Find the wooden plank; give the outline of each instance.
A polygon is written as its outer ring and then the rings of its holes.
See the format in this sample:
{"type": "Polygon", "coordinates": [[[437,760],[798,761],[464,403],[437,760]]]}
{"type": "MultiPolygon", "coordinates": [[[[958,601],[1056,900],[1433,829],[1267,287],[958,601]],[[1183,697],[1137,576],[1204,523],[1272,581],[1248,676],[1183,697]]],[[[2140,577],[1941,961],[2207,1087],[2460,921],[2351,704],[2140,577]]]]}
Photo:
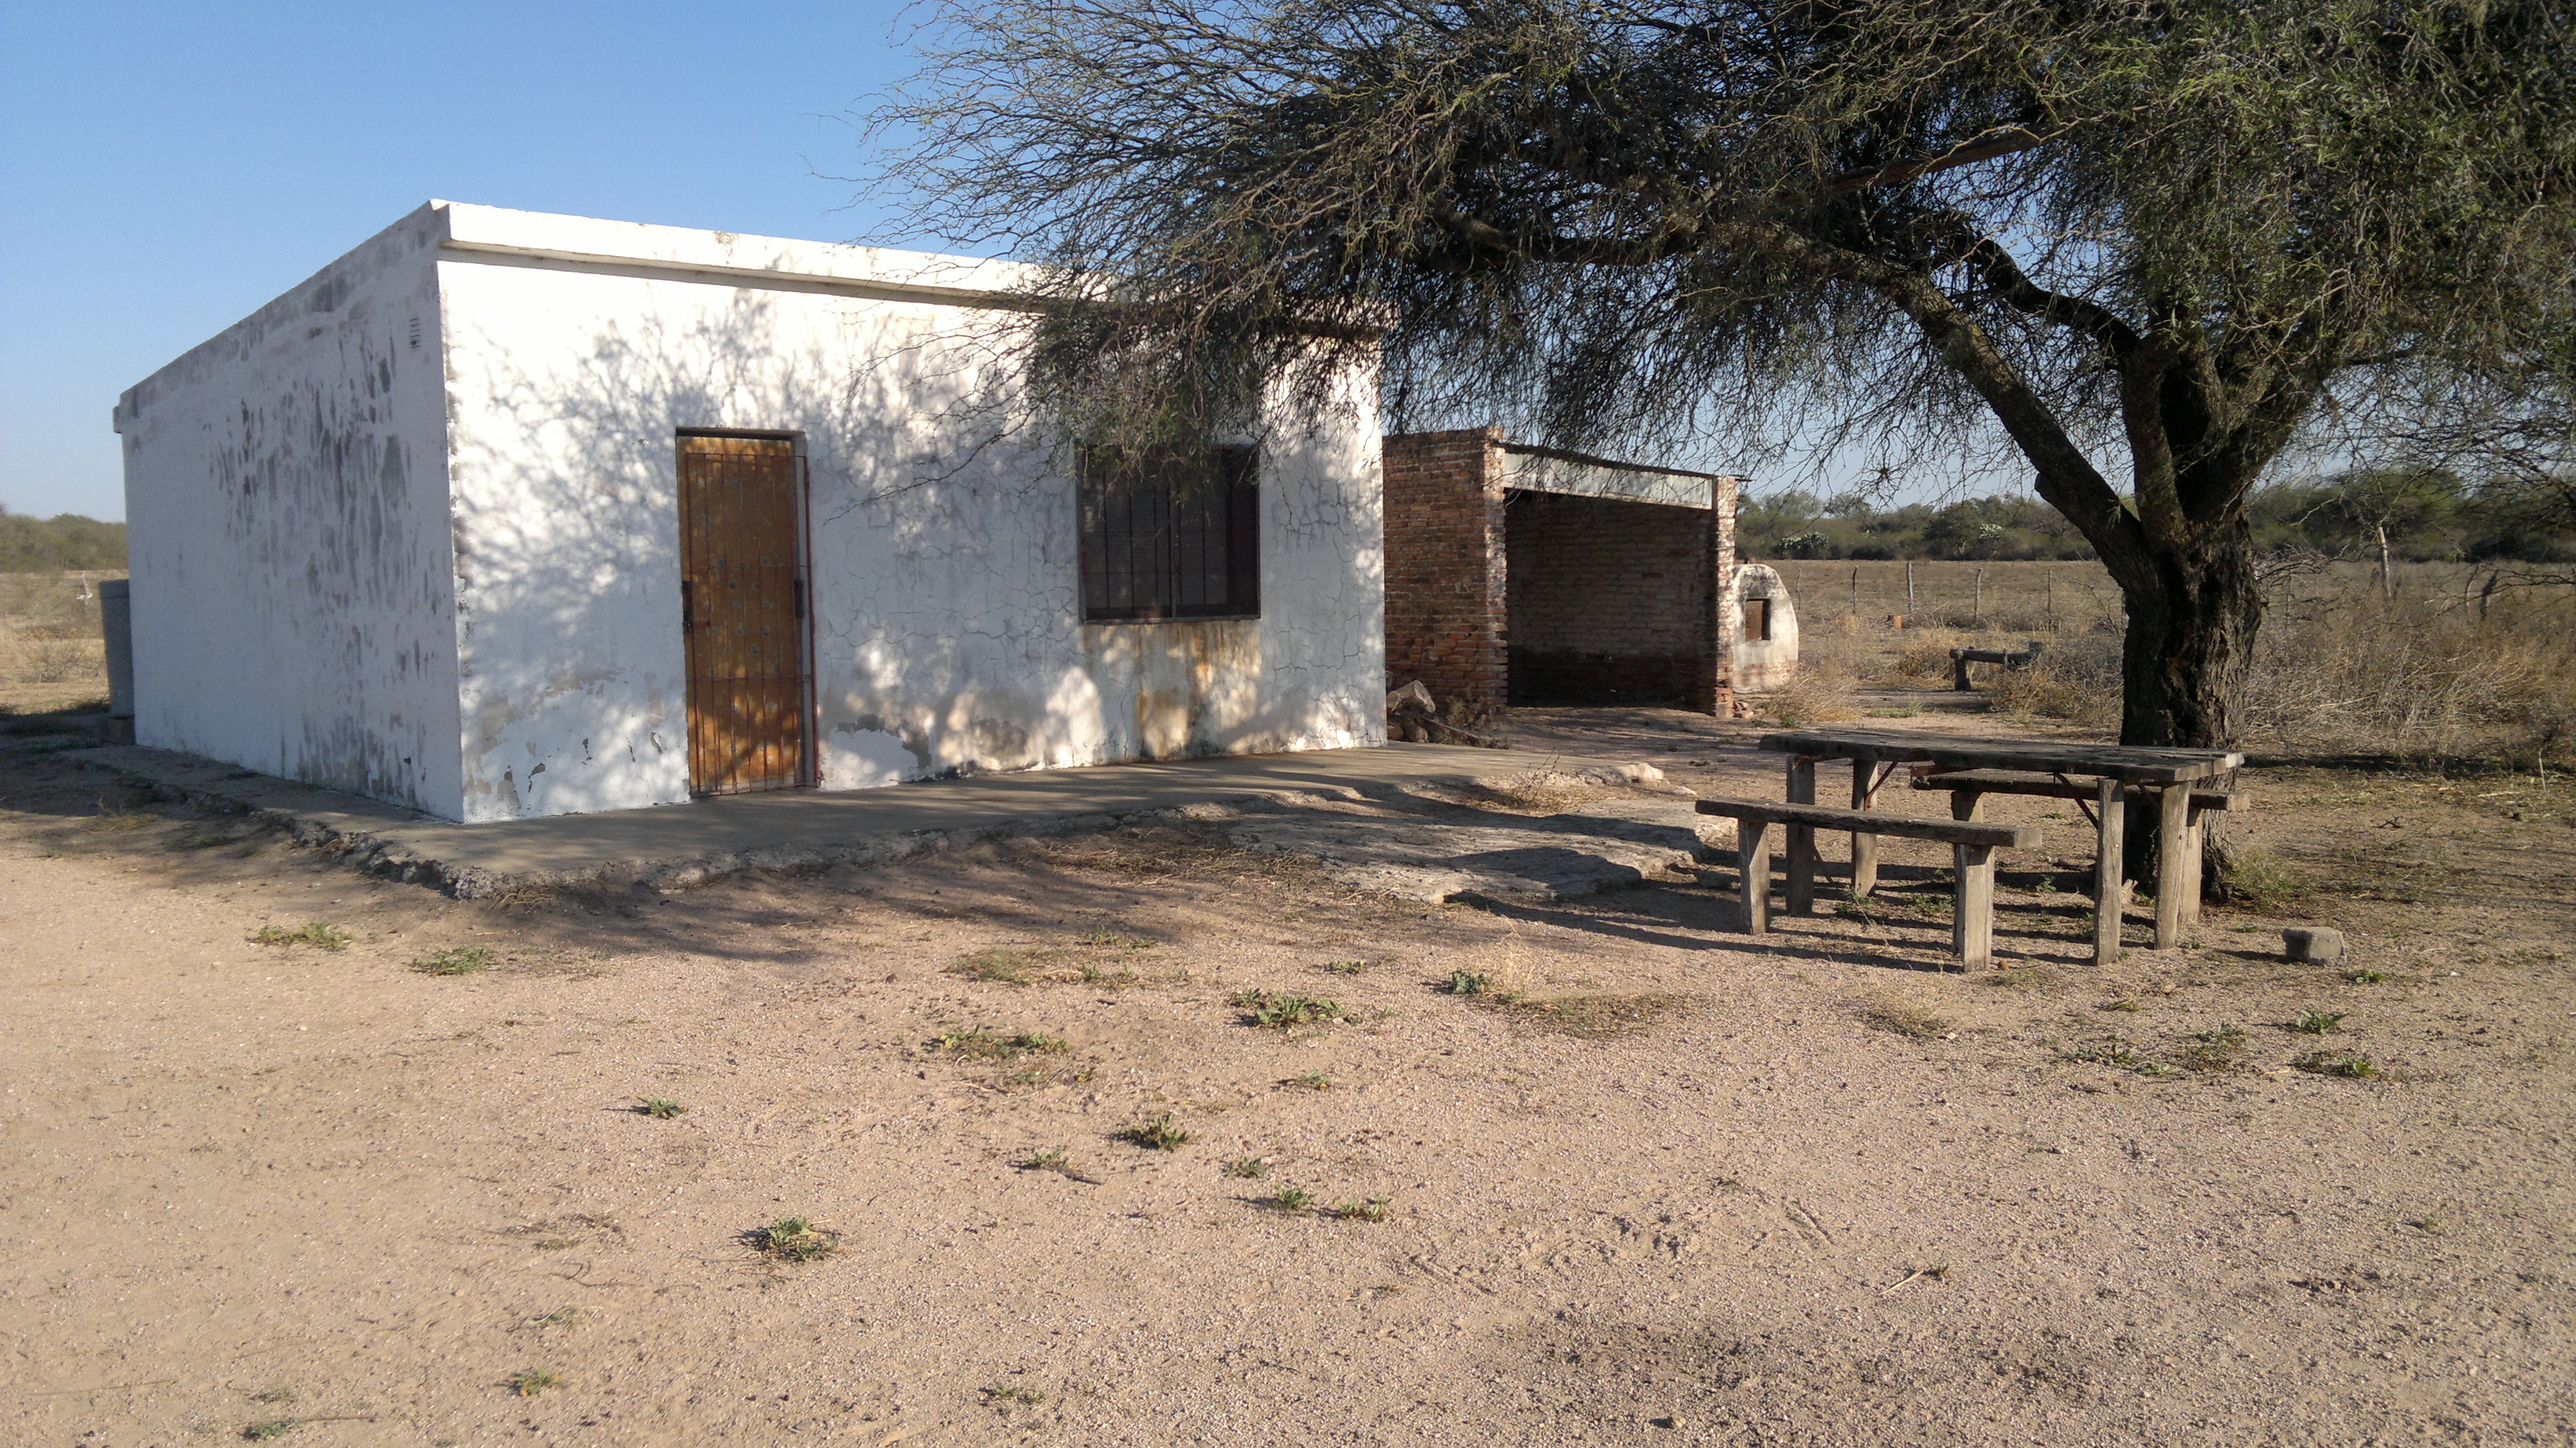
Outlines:
{"type": "Polygon", "coordinates": [[[1865,829],[1874,834],[1947,843],[1965,842],[2002,848],[2029,849],[2039,845],[2043,832],[2035,826],[1977,822],[1963,823],[1878,812],[1860,812],[1837,807],[1789,805],[1777,802],[1715,798],[1696,801],[1698,813],[1838,830],[1865,829]]]}
{"type": "Polygon", "coordinates": [[[1957,846],[1953,941],[1954,949],[1965,966],[1972,968],[1990,963],[1992,955],[1992,924],[1995,866],[1992,846],[1957,846]]]}
{"type": "Polygon", "coordinates": [[[2120,955],[2123,890],[2124,822],[2126,793],[2116,781],[2102,779],[2097,786],[2097,850],[2093,960],[2097,966],[2113,964],[2120,955]]]}
{"type": "MultiPolygon", "coordinates": [[[[2070,779],[2051,775],[1987,769],[1947,770],[1913,777],[1912,788],[1923,791],[1971,790],[1976,792],[2053,798],[2091,800],[2095,794],[2094,776],[2070,779]]],[[[2194,788],[2190,803],[2194,814],[2209,811],[2239,812],[2251,808],[2251,796],[2242,792],[2194,788]]],[[[2145,786],[2131,784],[2123,787],[2124,799],[2138,801],[2151,791],[2145,786]]]]}
{"type": "MultiPolygon", "coordinates": [[[[1874,892],[1877,874],[1877,837],[1874,832],[1856,831],[1851,834],[1851,861],[1850,894],[1855,899],[1865,899],[1874,892]]],[[[1853,810],[1872,811],[1878,780],[1877,761],[1870,755],[1855,755],[1852,762],[1851,797],[1853,810]]]]}
{"type": "MultiPolygon", "coordinates": [[[[1787,824],[1788,878],[1786,908],[1791,915],[1813,914],[1817,860],[1813,827],[1785,820],[1787,824]]],[[[1810,805],[1814,803],[1815,765],[1812,759],[1792,757],[1787,768],[1786,799],[1793,804],[1810,805]]]]}
{"type": "Polygon", "coordinates": [[[2189,790],[2170,787],[2159,792],[2158,855],[2155,920],[2155,949],[2172,949],[2180,944],[2185,891],[2190,888],[2185,860],[2189,850],[2190,838],[2187,816],[2189,790]]]}
{"type": "Polygon", "coordinates": [[[2227,751],[2167,749],[2022,740],[1976,740],[1906,731],[1871,729],[1821,729],[1780,732],[1762,736],[1758,742],[1764,750],[1816,758],[1845,758],[1867,752],[1882,760],[1928,763],[1952,770],[1985,768],[2112,777],[2144,785],[2196,781],[2243,766],[2243,755],[2227,751]]]}
{"type": "Polygon", "coordinates": [[[1770,922],[1769,898],[1772,826],[1769,821],[1756,817],[1739,821],[1739,885],[1747,933],[1757,935],[1768,933],[1770,922]]]}

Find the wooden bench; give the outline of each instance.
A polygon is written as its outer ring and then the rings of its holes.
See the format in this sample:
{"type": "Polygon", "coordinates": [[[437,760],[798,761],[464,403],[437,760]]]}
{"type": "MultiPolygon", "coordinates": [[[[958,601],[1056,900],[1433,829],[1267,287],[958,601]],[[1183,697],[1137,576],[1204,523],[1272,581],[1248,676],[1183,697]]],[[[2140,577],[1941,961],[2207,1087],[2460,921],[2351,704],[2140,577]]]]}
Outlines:
{"type": "Polygon", "coordinates": [[[1972,691],[1968,665],[1972,663],[2000,664],[2008,670],[2020,670],[2032,667],[2043,652],[2043,644],[2032,640],[2022,652],[1967,648],[1954,648],[1948,651],[1953,667],[1954,691],[1972,691]]]}
{"type": "Polygon", "coordinates": [[[1956,869],[1953,949],[1968,967],[1991,961],[1994,851],[1999,848],[2030,849],[2040,841],[2038,829],[1970,821],[1921,819],[1862,810],[1731,799],[1702,799],[1695,804],[1698,813],[1732,817],[1738,821],[1740,888],[1748,934],[1769,933],[1771,860],[1774,825],[1806,832],[1814,829],[1845,830],[1861,835],[1923,839],[1952,844],[1956,869]]]}
{"type": "MultiPolygon", "coordinates": [[[[2095,959],[2103,965],[2117,959],[2119,948],[2119,912],[2126,895],[2119,858],[2127,806],[2162,808],[2165,791],[2133,783],[2113,785],[2102,780],[2076,780],[2048,773],[1979,769],[1923,772],[1919,767],[1912,780],[1915,790],[1950,792],[1956,819],[1977,819],[1984,794],[2004,794],[2064,799],[2094,806],[2086,810],[2101,837],[2096,866],[2095,959]]],[[[2249,795],[2224,789],[2192,787],[2181,813],[2182,838],[2169,858],[2178,865],[2179,886],[2159,895],[2159,921],[2170,909],[2176,929],[2196,923],[2200,917],[2203,815],[2210,812],[2238,812],[2251,808],[2249,795]]]]}

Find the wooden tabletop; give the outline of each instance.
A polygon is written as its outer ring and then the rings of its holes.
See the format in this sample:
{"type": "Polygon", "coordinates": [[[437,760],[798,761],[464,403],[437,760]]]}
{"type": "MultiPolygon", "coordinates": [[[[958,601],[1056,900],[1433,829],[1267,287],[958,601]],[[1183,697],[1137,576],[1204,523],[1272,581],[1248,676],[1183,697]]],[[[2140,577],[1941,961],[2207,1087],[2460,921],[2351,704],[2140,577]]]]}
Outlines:
{"type": "Polygon", "coordinates": [[[1941,769],[2002,769],[2087,776],[2144,784],[2170,784],[2198,781],[2242,767],[2243,755],[2229,751],[2156,748],[2015,739],[1989,739],[1888,729],[1828,728],[1781,732],[1763,736],[1758,743],[1765,750],[1813,758],[1865,758],[1879,762],[1923,762],[1941,769]]]}

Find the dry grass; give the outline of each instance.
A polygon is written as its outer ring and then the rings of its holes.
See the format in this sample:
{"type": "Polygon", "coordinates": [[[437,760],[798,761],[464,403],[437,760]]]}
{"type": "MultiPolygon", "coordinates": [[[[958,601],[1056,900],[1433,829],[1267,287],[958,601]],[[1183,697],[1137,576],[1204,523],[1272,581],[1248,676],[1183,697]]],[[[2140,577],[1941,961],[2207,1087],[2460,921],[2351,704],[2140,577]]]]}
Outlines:
{"type": "MultiPolygon", "coordinates": [[[[2576,764],[2576,589],[2505,590],[2479,600],[2480,573],[2465,565],[2401,565],[2392,597],[2381,597],[2370,568],[2343,564],[2274,585],[2249,681],[2241,741],[2251,748],[2286,752],[2487,758],[2522,768],[2576,764]]],[[[1905,608],[1903,563],[1775,562],[1797,595],[1809,669],[1797,686],[1755,702],[1784,724],[1849,718],[1852,687],[1941,690],[1950,684],[1950,649],[2046,647],[2039,665],[2023,672],[1977,665],[1973,680],[1996,710],[2027,718],[2057,720],[2108,733],[2118,727],[2120,643],[2124,617],[2116,590],[2096,565],[2061,563],[1916,563],[1916,605],[1905,608]],[[1853,569],[1861,575],[1860,607],[1852,607],[1853,569]]]]}
{"type": "Polygon", "coordinates": [[[0,574],[0,688],[11,689],[92,686],[103,695],[107,683],[96,593],[97,583],[121,574],[89,573],[0,574]]]}

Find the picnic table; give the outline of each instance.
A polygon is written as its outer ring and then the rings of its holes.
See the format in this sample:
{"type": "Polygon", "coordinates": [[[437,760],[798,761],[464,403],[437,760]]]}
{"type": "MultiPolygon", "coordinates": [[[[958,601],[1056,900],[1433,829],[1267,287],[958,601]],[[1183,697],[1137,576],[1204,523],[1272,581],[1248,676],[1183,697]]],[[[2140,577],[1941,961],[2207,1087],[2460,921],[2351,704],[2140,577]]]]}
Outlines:
{"type": "MultiPolygon", "coordinates": [[[[2201,812],[2236,807],[2242,798],[2217,787],[2243,765],[2243,755],[2221,750],[2155,748],[2015,739],[1985,739],[1886,729],[1830,728],[1774,732],[1759,739],[1761,749],[1787,755],[1786,800],[1792,805],[1814,805],[1818,762],[1844,760],[1851,765],[1851,809],[1870,812],[1878,792],[1902,765],[1914,767],[1916,787],[1951,791],[1954,820],[1976,820],[1986,793],[2035,793],[2074,800],[2096,825],[2098,844],[2095,878],[2095,961],[2104,964],[2118,953],[2126,808],[2131,799],[2156,811],[2159,824],[2155,948],[2172,948],[2199,914],[2201,812]]],[[[1817,864],[1813,827],[1787,823],[1788,907],[1793,914],[1812,912],[1817,864]]],[[[1853,831],[1851,893],[1864,898],[1876,888],[1876,834],[1853,831]]]]}

